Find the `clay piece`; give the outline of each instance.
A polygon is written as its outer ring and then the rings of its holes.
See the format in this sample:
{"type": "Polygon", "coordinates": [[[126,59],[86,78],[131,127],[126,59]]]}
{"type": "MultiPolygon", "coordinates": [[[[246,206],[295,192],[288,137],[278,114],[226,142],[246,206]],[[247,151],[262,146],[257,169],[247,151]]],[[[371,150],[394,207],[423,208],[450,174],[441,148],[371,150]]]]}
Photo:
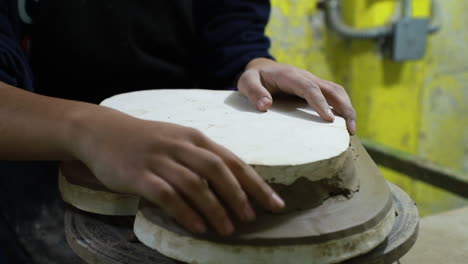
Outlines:
{"type": "Polygon", "coordinates": [[[133,216],[137,213],[139,198],[135,196],[117,193],[108,189],[101,183],[97,179],[87,167],[82,163],[78,161],[65,161],[60,165],[59,174],[59,189],[63,200],[69,204],[81,210],[88,212],[105,215],[124,216],[133,216]]]}
{"type": "Polygon", "coordinates": [[[141,119],[173,123],[198,129],[211,139],[229,149],[245,162],[250,165],[269,183],[290,185],[300,178],[304,178],[310,181],[315,181],[334,176],[343,165],[349,145],[349,137],[344,119],[337,116],[334,122],[323,121],[316,112],[311,109],[304,100],[293,97],[276,98],[272,108],[265,113],[257,111],[248,101],[245,97],[234,91],[191,90],[157,90],[141,91],[117,95],[103,101],[101,105],[115,109],[141,119]]]}

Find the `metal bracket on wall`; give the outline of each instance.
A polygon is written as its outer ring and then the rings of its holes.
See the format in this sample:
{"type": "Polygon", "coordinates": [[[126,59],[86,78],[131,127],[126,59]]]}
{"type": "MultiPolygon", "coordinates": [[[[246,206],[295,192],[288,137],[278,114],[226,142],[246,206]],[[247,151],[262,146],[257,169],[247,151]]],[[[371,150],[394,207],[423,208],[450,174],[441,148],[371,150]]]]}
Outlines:
{"type": "Polygon", "coordinates": [[[396,61],[416,60],[422,58],[425,54],[427,34],[437,33],[440,29],[440,9],[438,1],[432,0],[431,9],[431,16],[430,20],[426,18],[412,18],[412,0],[401,0],[402,11],[402,15],[396,16],[395,20],[385,25],[368,29],[356,29],[346,24],[343,19],[340,9],[340,0],[323,0],[319,6],[325,10],[325,15],[328,25],[333,31],[346,38],[363,39],[382,39],[389,40],[391,47],[392,59],[396,61]]]}
{"type": "Polygon", "coordinates": [[[411,154],[394,149],[373,141],[364,139],[361,139],[364,146],[372,158],[377,164],[401,173],[413,178],[443,189],[457,195],[468,199],[468,176],[456,171],[445,168],[411,154]]]}

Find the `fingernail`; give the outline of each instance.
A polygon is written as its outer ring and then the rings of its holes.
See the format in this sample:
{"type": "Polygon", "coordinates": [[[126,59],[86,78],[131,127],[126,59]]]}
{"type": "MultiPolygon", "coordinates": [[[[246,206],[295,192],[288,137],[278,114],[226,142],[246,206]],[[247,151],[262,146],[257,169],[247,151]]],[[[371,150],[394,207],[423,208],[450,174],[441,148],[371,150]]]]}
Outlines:
{"type": "Polygon", "coordinates": [[[230,221],[229,220],[225,220],[223,224],[223,235],[231,235],[234,231],[234,227],[230,221]]]}
{"type": "Polygon", "coordinates": [[[330,108],[328,111],[329,116],[334,119],[335,117],[335,115],[334,115],[332,110],[330,108]]]}
{"type": "Polygon", "coordinates": [[[262,97],[262,98],[258,100],[256,105],[258,110],[266,110],[265,108],[270,102],[271,104],[271,100],[267,97],[262,97]]]}
{"type": "Polygon", "coordinates": [[[354,135],[356,132],[356,124],[355,120],[352,120],[349,125],[349,127],[351,135],[354,135]]]}
{"type": "Polygon", "coordinates": [[[244,209],[244,216],[246,221],[251,221],[255,220],[256,216],[254,211],[253,210],[250,206],[246,206],[244,209]]]}
{"type": "Polygon", "coordinates": [[[196,222],[193,227],[194,227],[195,234],[196,233],[201,234],[206,232],[206,226],[202,223],[200,222],[196,222]]]}
{"type": "Polygon", "coordinates": [[[280,198],[276,193],[272,193],[273,203],[274,207],[281,209],[284,208],[285,204],[283,200],[283,199],[280,198]]]}

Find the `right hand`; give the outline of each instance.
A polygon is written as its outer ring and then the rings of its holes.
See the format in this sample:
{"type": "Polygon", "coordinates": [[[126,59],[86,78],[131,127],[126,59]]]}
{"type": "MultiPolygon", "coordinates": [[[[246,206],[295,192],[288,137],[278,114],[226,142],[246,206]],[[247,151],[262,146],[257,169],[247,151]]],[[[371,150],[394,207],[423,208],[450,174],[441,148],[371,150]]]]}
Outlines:
{"type": "Polygon", "coordinates": [[[101,182],[109,188],[119,192],[139,195],[156,204],[164,210],[183,226],[195,233],[204,233],[207,228],[206,220],[222,235],[231,235],[235,229],[224,204],[229,207],[241,221],[251,221],[256,217],[249,200],[249,195],[268,210],[279,211],[284,207],[284,203],[272,189],[252,168],[243,162],[230,151],[214,142],[197,130],[190,128],[168,123],[141,120],[104,107],[99,107],[101,111],[88,117],[76,128],[73,146],[74,155],[86,164],[101,182]]]}

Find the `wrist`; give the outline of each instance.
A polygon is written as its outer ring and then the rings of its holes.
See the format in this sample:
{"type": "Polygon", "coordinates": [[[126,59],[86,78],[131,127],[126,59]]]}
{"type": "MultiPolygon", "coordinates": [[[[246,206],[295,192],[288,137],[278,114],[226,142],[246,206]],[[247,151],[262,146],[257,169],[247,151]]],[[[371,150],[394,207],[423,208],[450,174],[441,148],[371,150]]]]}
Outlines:
{"type": "Polygon", "coordinates": [[[69,112],[68,124],[65,139],[65,143],[75,159],[78,159],[87,164],[91,164],[95,156],[99,152],[104,151],[109,145],[109,139],[114,137],[119,131],[117,130],[121,129],[135,120],[134,118],[116,110],[107,107],[86,103],[79,103],[78,107],[69,112]]]}
{"type": "Polygon", "coordinates": [[[271,59],[262,57],[258,57],[253,59],[246,65],[245,70],[246,71],[250,69],[258,68],[259,67],[268,64],[269,64],[277,62],[271,59]]]}

